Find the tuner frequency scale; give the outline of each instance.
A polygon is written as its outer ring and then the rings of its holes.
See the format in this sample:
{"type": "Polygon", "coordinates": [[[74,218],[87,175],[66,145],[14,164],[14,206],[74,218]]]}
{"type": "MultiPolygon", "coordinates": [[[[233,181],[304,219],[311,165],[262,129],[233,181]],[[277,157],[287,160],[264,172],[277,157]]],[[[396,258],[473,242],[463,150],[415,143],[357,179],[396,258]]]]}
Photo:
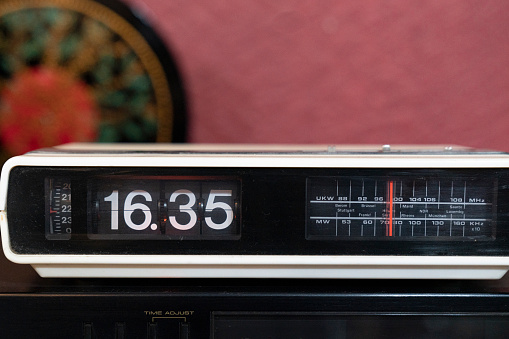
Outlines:
{"type": "Polygon", "coordinates": [[[42,277],[173,277],[290,278],[499,279],[509,270],[509,155],[500,152],[482,151],[462,147],[420,146],[383,147],[335,146],[252,146],[151,144],[141,145],[71,144],[32,152],[10,159],[4,166],[1,177],[1,229],[3,249],[7,258],[16,263],[31,264],[42,277]]]}

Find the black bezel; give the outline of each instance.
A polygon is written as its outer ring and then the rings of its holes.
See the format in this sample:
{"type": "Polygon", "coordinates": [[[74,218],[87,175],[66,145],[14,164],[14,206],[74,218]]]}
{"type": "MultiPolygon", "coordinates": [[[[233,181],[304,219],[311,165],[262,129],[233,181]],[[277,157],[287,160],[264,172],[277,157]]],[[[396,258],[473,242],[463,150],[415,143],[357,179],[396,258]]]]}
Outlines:
{"type": "Polygon", "coordinates": [[[20,254],[99,254],[148,255],[166,254],[177,255],[353,255],[504,256],[509,256],[509,170],[505,169],[343,169],[297,168],[174,168],[110,167],[106,168],[84,167],[39,167],[17,166],[10,171],[7,205],[11,250],[20,254]],[[320,176],[356,176],[361,175],[382,177],[394,175],[492,177],[497,179],[497,225],[494,240],[480,241],[473,239],[449,241],[417,240],[408,241],[391,239],[387,240],[306,240],[306,178],[320,176]],[[242,181],[241,238],[236,240],[92,240],[87,236],[87,210],[80,211],[76,206],[87,206],[87,180],[98,175],[121,175],[170,176],[222,176],[235,177],[242,181]],[[45,199],[44,178],[61,176],[70,178],[73,186],[73,235],[70,240],[47,240],[45,236],[45,199]]]}

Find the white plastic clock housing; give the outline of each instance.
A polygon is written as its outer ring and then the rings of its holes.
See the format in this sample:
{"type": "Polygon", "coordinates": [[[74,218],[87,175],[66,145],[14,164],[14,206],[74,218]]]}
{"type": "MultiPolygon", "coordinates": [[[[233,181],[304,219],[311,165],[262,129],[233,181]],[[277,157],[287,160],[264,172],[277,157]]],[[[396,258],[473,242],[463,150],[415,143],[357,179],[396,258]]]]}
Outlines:
{"type": "Polygon", "coordinates": [[[71,144],[26,154],[13,158],[6,162],[2,171],[0,186],[0,220],[3,250],[7,258],[16,263],[32,265],[42,277],[128,277],[263,278],[344,278],[367,279],[500,279],[509,269],[509,256],[469,256],[409,255],[402,253],[390,255],[234,255],[226,253],[211,255],[100,255],[92,253],[84,254],[28,254],[12,250],[9,235],[9,212],[6,199],[9,188],[9,175],[12,169],[18,166],[73,167],[105,167],[228,168],[332,168],[337,169],[396,168],[436,168],[503,169],[509,168],[509,155],[496,152],[478,152],[464,147],[426,146],[320,146],[212,145],[171,145],[159,144],[141,145],[71,144]]]}

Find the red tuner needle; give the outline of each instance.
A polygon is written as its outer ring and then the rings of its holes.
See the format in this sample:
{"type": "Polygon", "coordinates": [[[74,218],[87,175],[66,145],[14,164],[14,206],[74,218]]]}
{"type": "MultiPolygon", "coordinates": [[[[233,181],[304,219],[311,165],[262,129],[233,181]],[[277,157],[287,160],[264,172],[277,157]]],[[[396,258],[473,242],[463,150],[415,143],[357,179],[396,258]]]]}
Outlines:
{"type": "Polygon", "coordinates": [[[50,214],[55,213],[59,212],[58,211],[50,209],[50,214]]]}
{"type": "Polygon", "coordinates": [[[389,181],[389,185],[388,204],[389,211],[388,216],[388,223],[386,233],[389,237],[393,236],[393,189],[394,183],[393,181],[389,181]]]}

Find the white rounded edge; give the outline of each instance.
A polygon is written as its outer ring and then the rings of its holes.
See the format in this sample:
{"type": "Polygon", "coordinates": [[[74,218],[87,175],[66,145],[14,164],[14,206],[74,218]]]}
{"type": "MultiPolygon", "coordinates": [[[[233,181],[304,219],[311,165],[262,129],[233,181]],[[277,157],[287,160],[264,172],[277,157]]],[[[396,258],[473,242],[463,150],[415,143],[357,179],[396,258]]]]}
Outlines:
{"type": "Polygon", "coordinates": [[[324,267],[433,267],[439,268],[454,267],[509,267],[509,257],[452,256],[358,256],[340,255],[316,256],[294,255],[55,255],[39,254],[35,255],[17,254],[8,249],[8,259],[18,264],[48,264],[71,265],[144,265],[167,266],[205,266],[209,267],[222,266],[245,267],[275,267],[282,266],[291,267],[308,266],[317,269],[324,267]]]}
{"type": "Polygon", "coordinates": [[[507,272],[507,267],[401,267],[327,266],[323,267],[309,266],[266,266],[262,265],[253,267],[245,266],[212,266],[208,265],[188,266],[162,265],[117,265],[113,266],[107,265],[67,265],[36,264],[32,265],[39,275],[43,277],[82,278],[260,278],[311,279],[463,279],[501,279],[507,272]]]}
{"type": "Polygon", "coordinates": [[[1,171],[0,178],[0,211],[6,211],[6,203],[8,187],[9,177],[10,172],[12,168],[18,166],[20,162],[23,163],[23,156],[17,156],[19,157],[14,157],[7,160],[4,164],[1,171]]]}
{"type": "Polygon", "coordinates": [[[0,232],[3,252],[7,259],[15,263],[18,263],[18,259],[19,255],[15,253],[11,250],[10,244],[10,240],[7,223],[7,216],[5,211],[0,211],[0,232]]]}
{"type": "Polygon", "coordinates": [[[311,279],[463,279],[474,279],[493,280],[502,278],[507,273],[507,268],[488,267],[484,268],[461,268],[455,267],[449,268],[431,268],[427,267],[417,268],[377,267],[328,267],[324,268],[308,267],[212,267],[202,266],[196,267],[174,266],[130,265],[118,266],[96,265],[62,265],[38,264],[33,266],[40,276],[45,277],[84,278],[260,278],[311,279]]]}
{"type": "Polygon", "coordinates": [[[373,154],[361,154],[357,155],[341,154],[336,155],[324,154],[189,154],[121,154],[113,154],[54,155],[37,154],[20,156],[9,159],[4,168],[9,167],[9,172],[12,167],[19,166],[48,166],[57,167],[61,166],[78,167],[205,167],[227,167],[240,168],[244,167],[317,168],[424,168],[509,168],[509,156],[505,154],[487,154],[443,155],[373,154]]]}

